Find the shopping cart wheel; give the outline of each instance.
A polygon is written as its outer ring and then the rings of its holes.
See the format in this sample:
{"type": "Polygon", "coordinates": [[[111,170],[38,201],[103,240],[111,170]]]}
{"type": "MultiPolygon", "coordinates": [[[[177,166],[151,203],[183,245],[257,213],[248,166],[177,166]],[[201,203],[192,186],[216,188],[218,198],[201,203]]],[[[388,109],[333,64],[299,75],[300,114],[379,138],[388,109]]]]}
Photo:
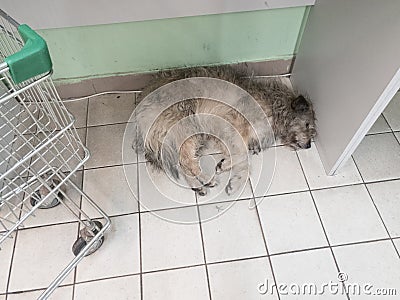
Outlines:
{"type": "MultiPolygon", "coordinates": [[[[86,245],[90,242],[94,235],[96,235],[103,226],[101,222],[99,221],[91,221],[97,225],[95,226],[89,226],[82,229],[81,229],[80,233],[81,237],[80,236],[73,245],[72,247],[72,251],[75,256],[77,256],[86,245]]],[[[85,255],[86,256],[87,256],[93,253],[99,249],[102,245],[104,241],[104,236],[102,236],[96,241],[85,255]]]]}
{"type": "MultiPolygon", "coordinates": [[[[63,196],[61,192],[59,192],[56,197],[52,198],[50,198],[46,201],[42,203],[39,207],[39,209],[47,209],[52,208],[60,204],[60,200],[58,199],[63,199],[63,196]]],[[[41,190],[37,190],[31,197],[30,202],[31,205],[34,206],[45,196],[39,191],[41,190]]]]}

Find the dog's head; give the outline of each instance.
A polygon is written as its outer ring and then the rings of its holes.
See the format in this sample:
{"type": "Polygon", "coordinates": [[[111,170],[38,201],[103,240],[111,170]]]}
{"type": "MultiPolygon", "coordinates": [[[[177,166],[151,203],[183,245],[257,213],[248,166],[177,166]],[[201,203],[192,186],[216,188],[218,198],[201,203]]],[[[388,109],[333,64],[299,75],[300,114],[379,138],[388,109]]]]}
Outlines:
{"type": "Polygon", "coordinates": [[[311,102],[301,95],[291,100],[288,116],[287,124],[284,136],[281,137],[282,142],[287,145],[296,150],[299,149],[307,149],[311,147],[311,140],[315,137],[316,133],[315,124],[315,114],[311,102]]]}

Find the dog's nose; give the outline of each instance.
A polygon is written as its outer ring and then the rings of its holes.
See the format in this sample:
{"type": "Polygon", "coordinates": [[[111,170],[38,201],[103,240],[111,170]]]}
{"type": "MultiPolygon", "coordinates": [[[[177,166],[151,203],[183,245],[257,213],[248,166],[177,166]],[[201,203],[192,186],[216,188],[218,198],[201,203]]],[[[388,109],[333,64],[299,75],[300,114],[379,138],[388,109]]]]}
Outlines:
{"type": "Polygon", "coordinates": [[[307,141],[309,142],[305,145],[305,149],[307,149],[311,148],[311,141],[307,141]]]}

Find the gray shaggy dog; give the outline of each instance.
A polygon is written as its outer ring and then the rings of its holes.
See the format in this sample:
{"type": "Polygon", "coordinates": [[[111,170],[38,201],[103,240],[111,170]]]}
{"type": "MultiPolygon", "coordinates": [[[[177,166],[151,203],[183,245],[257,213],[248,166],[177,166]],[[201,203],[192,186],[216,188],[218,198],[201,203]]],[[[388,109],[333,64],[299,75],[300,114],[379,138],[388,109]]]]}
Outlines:
{"type": "Polygon", "coordinates": [[[137,125],[136,138],[132,147],[139,153],[143,152],[150,165],[171,175],[175,178],[183,175],[190,187],[200,195],[205,195],[208,189],[218,184],[214,174],[205,174],[200,165],[201,151],[208,148],[217,148],[222,156],[216,167],[216,174],[230,170],[231,175],[225,190],[228,195],[235,193],[248,178],[249,161],[248,154],[257,154],[274,144],[276,139],[295,150],[310,148],[312,138],[316,135],[315,124],[315,117],[312,105],[305,97],[292,90],[279,80],[258,81],[247,77],[245,73],[238,71],[231,67],[220,66],[218,67],[202,67],[173,70],[158,73],[138,97],[139,104],[134,118],[137,125]],[[171,99],[171,95],[159,88],[169,84],[179,83],[188,78],[213,78],[226,81],[238,87],[244,92],[232,101],[223,101],[210,97],[186,97],[182,99],[171,99]],[[141,101],[149,96],[152,101],[141,101]],[[246,94],[252,97],[253,101],[248,98],[246,94]]]}

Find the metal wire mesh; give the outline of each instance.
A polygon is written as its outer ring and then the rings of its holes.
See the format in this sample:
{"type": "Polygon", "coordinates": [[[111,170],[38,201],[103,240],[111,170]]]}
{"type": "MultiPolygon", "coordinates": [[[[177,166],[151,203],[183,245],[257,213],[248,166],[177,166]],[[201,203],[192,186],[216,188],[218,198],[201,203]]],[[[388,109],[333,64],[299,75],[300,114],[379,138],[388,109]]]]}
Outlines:
{"type": "MultiPolygon", "coordinates": [[[[89,155],[73,125],[74,119],[69,113],[60,99],[54,86],[48,74],[33,78],[17,85],[13,83],[7,66],[3,63],[0,67],[0,243],[27,218],[32,211],[27,204],[34,197],[43,202],[52,200],[59,193],[71,174],[80,168],[87,159],[89,155]]],[[[20,50],[23,46],[23,42],[14,24],[0,16],[0,55],[2,59],[20,50]]]]}
{"type": "Polygon", "coordinates": [[[23,226],[23,222],[29,217],[33,215],[38,208],[50,208],[59,203],[68,210],[81,225],[80,232],[84,232],[84,236],[79,237],[72,247],[76,256],[54,280],[38,299],[46,299],[85,255],[90,254],[98,249],[102,244],[104,231],[110,227],[110,218],[71,180],[89,157],[89,152],[82,142],[74,126],[74,118],[66,109],[58,94],[50,77],[50,73],[37,76],[18,84],[14,84],[7,63],[3,62],[5,58],[21,50],[24,45],[23,40],[17,30],[18,23],[0,9],[0,244],[16,230],[23,226]],[[81,199],[95,210],[97,215],[104,219],[105,223],[94,221],[81,209],[81,199]],[[74,190],[79,196],[75,201],[69,196],[68,189],[74,190]]]}

